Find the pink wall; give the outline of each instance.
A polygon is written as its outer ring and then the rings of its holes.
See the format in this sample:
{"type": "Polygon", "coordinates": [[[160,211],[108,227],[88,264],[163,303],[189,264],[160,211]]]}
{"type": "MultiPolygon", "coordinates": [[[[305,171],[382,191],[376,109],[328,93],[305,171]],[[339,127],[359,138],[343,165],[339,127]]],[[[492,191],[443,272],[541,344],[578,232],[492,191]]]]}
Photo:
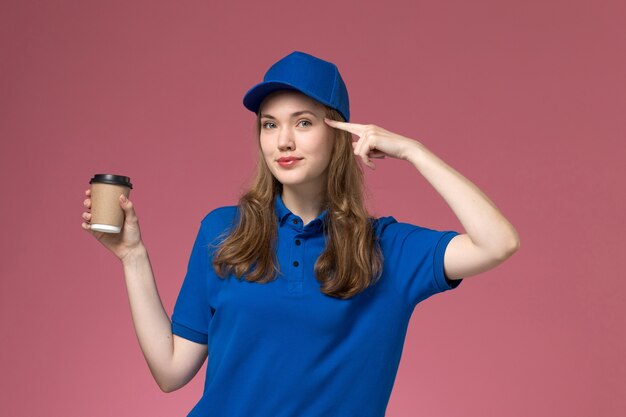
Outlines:
{"type": "MultiPolygon", "coordinates": [[[[372,123],[418,140],[481,188],[521,233],[521,249],[509,261],[491,271],[467,279],[459,289],[429,299],[415,309],[387,416],[420,416],[621,416],[626,414],[626,282],[624,274],[625,151],[626,67],[622,1],[486,1],[295,2],[3,1],[0,7],[0,172],[3,180],[1,212],[0,349],[0,415],[13,416],[185,415],[201,395],[205,368],[184,389],[165,395],[153,381],[134,334],[120,263],[80,228],[83,194],[93,173],[112,172],[130,176],[135,186],[132,194],[165,308],[171,314],[200,219],[214,207],[233,203],[251,175],[255,151],[252,114],[240,104],[245,91],[259,81],[270,64],[295,49],[306,51],[337,63],[349,88],[354,123],[372,123]]],[[[448,205],[410,164],[389,158],[367,173],[371,212],[438,229],[463,229],[448,205]]]]}

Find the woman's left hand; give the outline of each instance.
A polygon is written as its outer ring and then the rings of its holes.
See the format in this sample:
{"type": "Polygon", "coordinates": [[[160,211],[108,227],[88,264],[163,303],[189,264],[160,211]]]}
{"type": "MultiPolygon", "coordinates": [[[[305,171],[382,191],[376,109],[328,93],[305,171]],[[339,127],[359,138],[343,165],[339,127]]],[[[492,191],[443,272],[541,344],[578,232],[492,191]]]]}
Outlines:
{"type": "Polygon", "coordinates": [[[373,124],[366,125],[353,123],[342,122],[324,118],[325,122],[332,127],[347,131],[358,136],[358,140],[352,143],[354,150],[354,154],[360,156],[365,164],[372,169],[375,169],[375,165],[371,162],[370,158],[382,159],[386,156],[406,160],[411,148],[420,144],[416,140],[393,133],[373,124]]]}

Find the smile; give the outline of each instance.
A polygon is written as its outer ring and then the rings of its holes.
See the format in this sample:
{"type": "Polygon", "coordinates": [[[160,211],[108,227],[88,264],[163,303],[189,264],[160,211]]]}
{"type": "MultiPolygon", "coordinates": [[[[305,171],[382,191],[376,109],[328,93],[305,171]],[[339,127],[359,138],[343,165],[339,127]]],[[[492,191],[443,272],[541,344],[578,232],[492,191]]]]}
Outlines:
{"type": "Polygon", "coordinates": [[[293,159],[295,160],[283,161],[278,161],[278,164],[282,167],[290,167],[300,162],[300,159],[293,159]]]}

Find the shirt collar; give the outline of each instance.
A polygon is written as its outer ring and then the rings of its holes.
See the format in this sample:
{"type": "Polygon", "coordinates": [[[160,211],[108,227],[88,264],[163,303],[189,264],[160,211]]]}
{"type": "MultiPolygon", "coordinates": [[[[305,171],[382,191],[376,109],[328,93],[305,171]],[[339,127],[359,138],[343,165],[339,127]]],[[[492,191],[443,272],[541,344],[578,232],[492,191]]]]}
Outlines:
{"type": "MultiPolygon", "coordinates": [[[[288,217],[292,216],[299,218],[299,217],[293,214],[285,205],[280,194],[277,194],[274,201],[275,210],[277,217],[278,222],[281,227],[284,224],[288,217]]],[[[312,228],[321,229],[325,220],[327,219],[328,210],[324,210],[322,213],[308,224],[307,223],[306,228],[312,228]]],[[[301,224],[303,222],[300,222],[300,227],[302,227],[301,224]]]]}

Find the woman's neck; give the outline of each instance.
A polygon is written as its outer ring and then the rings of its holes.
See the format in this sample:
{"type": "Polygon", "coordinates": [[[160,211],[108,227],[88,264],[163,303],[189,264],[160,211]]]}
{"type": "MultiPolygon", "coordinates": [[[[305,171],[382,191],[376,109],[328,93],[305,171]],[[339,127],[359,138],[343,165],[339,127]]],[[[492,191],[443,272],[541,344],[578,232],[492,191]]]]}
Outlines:
{"type": "Polygon", "coordinates": [[[299,190],[295,190],[284,186],[281,197],[284,204],[292,213],[300,217],[305,225],[320,215],[324,209],[324,194],[321,192],[314,192],[299,190]]]}

